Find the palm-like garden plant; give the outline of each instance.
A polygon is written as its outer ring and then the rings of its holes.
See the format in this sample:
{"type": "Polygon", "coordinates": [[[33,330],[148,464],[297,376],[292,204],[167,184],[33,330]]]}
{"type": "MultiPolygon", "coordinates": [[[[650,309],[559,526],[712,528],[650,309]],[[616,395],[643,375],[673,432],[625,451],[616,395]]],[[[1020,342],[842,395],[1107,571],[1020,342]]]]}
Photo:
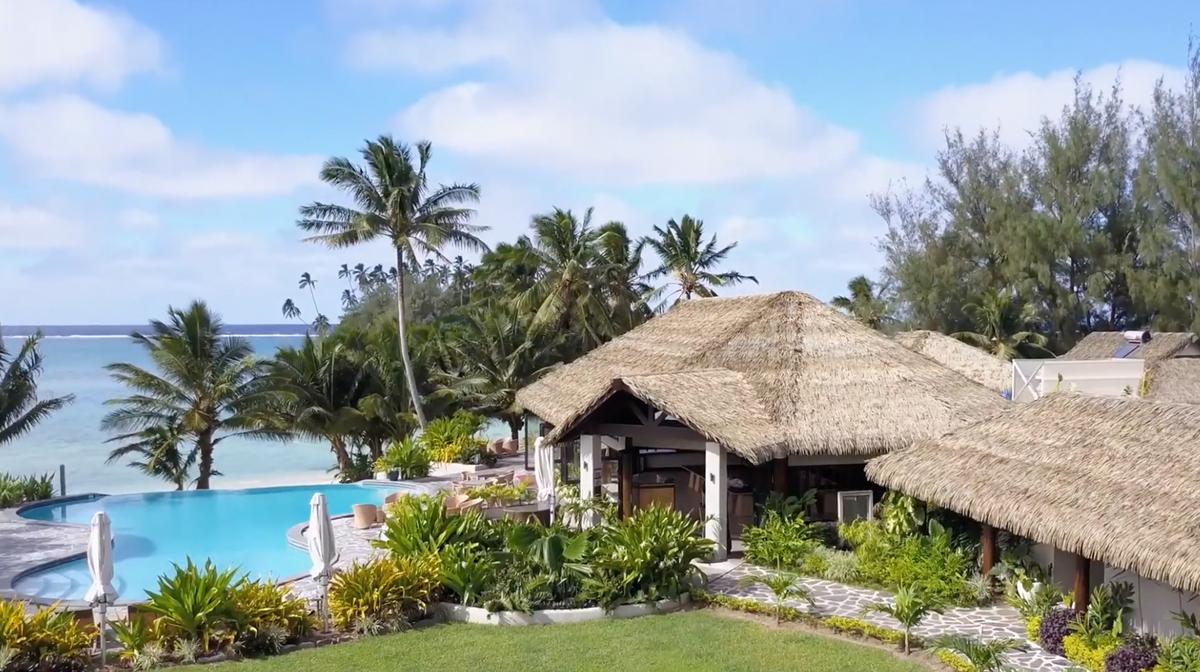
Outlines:
{"type": "Polygon", "coordinates": [[[869,605],[866,610],[885,614],[891,616],[901,625],[903,632],[903,649],[905,654],[909,654],[911,650],[911,633],[927,616],[933,613],[942,613],[942,608],[926,599],[916,587],[900,587],[895,593],[892,603],[881,603],[869,605]]]}
{"type": "Polygon", "coordinates": [[[1046,348],[1048,340],[1045,336],[1026,328],[1036,317],[1031,305],[1021,306],[1010,294],[993,290],[984,294],[979,301],[965,306],[977,325],[975,331],[962,331],[952,334],[955,338],[985,350],[1005,360],[1010,360],[1022,354],[1032,352],[1052,356],[1052,352],[1046,348]]]}
{"type": "Polygon", "coordinates": [[[477,235],[485,228],[471,224],[474,210],[462,206],[479,201],[479,187],[475,184],[452,184],[430,189],[426,173],[431,156],[431,143],[419,142],[414,149],[385,135],[366,143],[360,154],[365,165],[356,165],[347,158],[337,157],[327,160],[321,171],[321,179],[349,195],[354,206],[314,202],[300,209],[301,218],[297,223],[300,228],[313,234],[307,240],[338,248],[349,247],[382,238],[390,241],[396,256],[396,292],[399,347],[404,364],[411,401],[419,423],[424,428],[426,421],[407,345],[405,291],[405,269],[416,265],[420,256],[432,256],[443,259],[442,248],[449,245],[481,250],[486,248],[477,235]]]}
{"type": "MultiPolygon", "coordinates": [[[[144,429],[135,433],[125,434],[112,438],[109,442],[129,442],[111,452],[105,463],[112,463],[131,456],[137,457],[128,464],[140,470],[147,475],[165,480],[175,486],[177,490],[184,490],[191,479],[191,471],[195,464],[198,452],[194,446],[184,446],[188,438],[185,431],[177,424],[165,424],[144,429]]],[[[219,475],[214,470],[211,475],[219,475]]]]}
{"type": "Polygon", "coordinates": [[[646,242],[660,257],[661,264],[646,275],[649,280],[666,276],[668,280],[667,284],[659,288],[657,294],[667,296],[659,308],[665,308],[679,301],[699,297],[709,297],[716,296],[715,288],[738,284],[747,281],[757,283],[757,278],[732,271],[718,272],[716,268],[723,263],[731,250],[737,246],[736,242],[720,248],[714,235],[706,241],[704,237],[703,222],[685,214],[679,221],[669,220],[665,228],[654,226],[655,236],[646,238],[646,242]]]}
{"type": "Polygon", "coordinates": [[[340,469],[345,470],[351,466],[350,446],[365,428],[366,418],[357,405],[363,394],[364,371],[349,359],[341,346],[326,339],[316,340],[306,336],[300,348],[279,348],[274,359],[266,363],[267,383],[273,395],[273,411],[278,421],[291,432],[303,436],[327,441],[340,469]]]}
{"type": "Polygon", "coordinates": [[[842,310],[854,317],[864,324],[874,329],[880,329],[894,319],[889,315],[889,305],[884,296],[885,288],[874,283],[864,275],[859,275],[851,279],[848,284],[849,296],[836,296],[830,301],[833,306],[842,310]]]}
{"type": "Polygon", "coordinates": [[[126,436],[152,428],[175,428],[193,444],[197,465],[196,489],[208,489],[214,470],[214,450],[221,441],[231,436],[246,436],[254,438],[285,438],[288,434],[279,428],[269,426],[261,380],[261,368],[245,339],[222,336],[223,322],[202,302],[196,301],[185,310],[169,308],[167,321],[151,321],[149,334],[135,332],[130,338],[146,350],[156,371],[151,371],[129,363],[114,363],[106,367],[113,379],[129,388],[131,395],[105,402],[118,407],[105,416],[101,424],[104,429],[122,432],[126,436]]]}
{"type": "Polygon", "coordinates": [[[0,338],[0,446],[24,435],[52,413],[64,407],[73,400],[73,394],[39,400],[37,393],[37,380],[42,371],[42,359],[38,347],[42,335],[38,333],[25,339],[15,353],[9,352],[1,335],[0,338]]]}
{"type": "Polygon", "coordinates": [[[778,572],[759,575],[754,574],[744,576],[739,583],[744,587],[759,585],[766,587],[772,594],[776,625],[780,624],[783,619],[783,614],[789,600],[803,600],[813,605],[811,593],[803,584],[799,576],[786,572],[778,572]]]}
{"type": "Polygon", "coordinates": [[[523,410],[516,402],[516,391],[540,378],[560,361],[558,346],[562,339],[548,334],[531,337],[524,323],[511,308],[498,303],[468,310],[448,333],[443,343],[444,357],[449,366],[436,374],[442,385],[441,392],[475,412],[502,420],[509,425],[512,439],[517,439],[523,419],[523,410]]]}
{"type": "Polygon", "coordinates": [[[1005,661],[1005,654],[1020,649],[1020,644],[1015,640],[997,640],[986,642],[973,638],[961,635],[950,635],[938,638],[933,643],[935,647],[953,652],[963,658],[972,665],[972,669],[978,672],[1009,672],[1016,669],[1005,661]]]}

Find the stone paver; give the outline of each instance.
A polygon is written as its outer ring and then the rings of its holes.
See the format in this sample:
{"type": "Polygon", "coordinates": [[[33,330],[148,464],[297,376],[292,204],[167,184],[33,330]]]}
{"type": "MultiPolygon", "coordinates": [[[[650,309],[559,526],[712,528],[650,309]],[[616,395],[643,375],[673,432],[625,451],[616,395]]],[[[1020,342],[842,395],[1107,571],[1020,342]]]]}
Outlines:
{"type": "MultiPolygon", "coordinates": [[[[1025,629],[1023,621],[1016,610],[1006,606],[948,609],[942,614],[930,614],[913,632],[921,638],[930,638],[950,634],[960,634],[983,640],[1014,639],[1025,642],[1025,629]]],[[[900,629],[899,624],[887,614],[865,611],[868,605],[892,601],[888,593],[803,576],[800,581],[811,593],[815,606],[803,601],[787,601],[789,606],[821,616],[841,616],[859,619],[892,629],[900,629]]],[[[729,561],[718,565],[705,565],[710,591],[737,597],[750,598],[766,603],[774,603],[769,589],[759,584],[744,587],[741,582],[746,575],[767,575],[768,570],[745,563],[729,561]]],[[[1009,662],[1017,669],[1035,671],[1058,671],[1076,669],[1065,658],[1047,653],[1032,643],[1027,643],[1027,650],[1007,655],[1009,662]]]]}
{"type": "Polygon", "coordinates": [[[0,511],[0,597],[15,597],[12,587],[13,581],[21,574],[42,565],[86,552],[88,528],[84,526],[53,524],[27,520],[17,516],[14,509],[0,511]]]}

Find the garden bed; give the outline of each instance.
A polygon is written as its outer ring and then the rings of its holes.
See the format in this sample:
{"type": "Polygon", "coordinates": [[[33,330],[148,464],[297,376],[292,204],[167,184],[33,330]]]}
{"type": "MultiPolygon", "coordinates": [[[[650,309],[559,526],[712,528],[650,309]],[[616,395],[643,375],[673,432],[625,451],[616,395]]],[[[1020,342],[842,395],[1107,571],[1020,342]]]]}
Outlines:
{"type": "Polygon", "coordinates": [[[492,612],[482,608],[442,602],[433,606],[432,613],[449,622],[464,623],[479,625],[513,626],[568,624],[607,619],[626,619],[678,611],[690,603],[690,597],[686,593],[677,600],[665,599],[652,603],[620,605],[609,612],[597,607],[566,609],[553,609],[535,610],[531,612],[505,611],[492,612]]]}

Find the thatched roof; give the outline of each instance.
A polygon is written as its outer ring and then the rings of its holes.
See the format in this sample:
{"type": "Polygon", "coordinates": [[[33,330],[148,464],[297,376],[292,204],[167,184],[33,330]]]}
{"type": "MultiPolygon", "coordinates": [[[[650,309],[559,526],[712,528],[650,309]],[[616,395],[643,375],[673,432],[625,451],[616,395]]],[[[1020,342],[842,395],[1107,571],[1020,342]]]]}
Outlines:
{"type": "Polygon", "coordinates": [[[1012,388],[1013,376],[1011,363],[950,336],[934,331],[918,330],[897,333],[894,338],[903,345],[964,376],[984,386],[999,392],[1003,392],[1012,388]]]}
{"type": "MultiPolygon", "coordinates": [[[[1124,358],[1144,359],[1148,368],[1161,359],[1173,357],[1196,342],[1195,335],[1185,332],[1151,332],[1151,340],[1140,345],[1124,358]]],[[[1093,360],[1113,358],[1117,350],[1128,343],[1123,332],[1107,331],[1096,331],[1087,335],[1060,358],[1075,360],[1093,360]]]]}
{"type": "Polygon", "coordinates": [[[1148,391],[1144,397],[1149,400],[1184,403],[1200,404],[1200,357],[1162,359],[1147,372],[1148,391]]]}
{"type": "Polygon", "coordinates": [[[910,350],[804,293],[787,292],[765,295],[687,301],[518,392],[518,403],[557,427],[548,438],[553,441],[570,436],[578,424],[615,394],[630,394],[665,411],[690,428],[754,462],[790,453],[871,455],[898,448],[994,414],[1006,405],[1000,396],[910,350]]]}
{"type": "Polygon", "coordinates": [[[1015,405],[1001,415],[868,462],[867,475],[876,482],[997,527],[1187,590],[1200,590],[1200,456],[1200,406],[1152,402],[1136,398],[1092,396],[1060,393],[1026,404],[1015,405]]]}

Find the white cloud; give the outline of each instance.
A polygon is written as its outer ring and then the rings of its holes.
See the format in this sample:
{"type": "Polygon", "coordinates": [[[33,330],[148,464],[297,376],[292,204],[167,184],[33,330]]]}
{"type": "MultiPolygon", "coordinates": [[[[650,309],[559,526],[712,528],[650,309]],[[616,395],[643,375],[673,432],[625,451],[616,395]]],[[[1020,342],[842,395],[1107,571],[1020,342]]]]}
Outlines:
{"type": "Polygon", "coordinates": [[[10,147],[15,157],[39,173],[49,177],[118,189],[141,195],[186,199],[280,195],[315,182],[321,157],[212,150],[178,138],[159,120],[151,115],[110,110],[78,96],[66,95],[0,106],[0,139],[10,147]]]}
{"type": "Polygon", "coordinates": [[[125,208],[117,213],[116,220],[119,226],[124,229],[130,231],[144,232],[156,230],[160,224],[159,216],[155,213],[141,208],[125,208]]]}
{"type": "Polygon", "coordinates": [[[68,85],[82,83],[108,90],[119,85],[131,74],[157,70],[162,67],[163,48],[159,37],[151,30],[118,12],[84,6],[72,0],[0,0],[0,93],[43,84],[68,85]]]}
{"type": "MultiPolygon", "coordinates": [[[[435,144],[469,156],[506,162],[577,179],[624,185],[655,183],[713,184],[759,179],[783,179],[836,171],[851,162],[860,151],[857,133],[823,121],[795,102],[787,90],[755,79],[738,59],[726,53],[705,48],[682,32],[651,26],[626,26],[605,20],[568,23],[553,30],[507,32],[511,25],[497,21],[467,24],[451,31],[427,35],[422,53],[464,55],[462,60],[479,61],[496,75],[482,80],[461,82],[426,95],[400,114],[398,124],[405,135],[429,137],[435,144]],[[486,49],[473,46],[476,33],[488,35],[486,49]]],[[[380,64],[414,68],[415,55],[380,64]]],[[[442,59],[441,67],[452,67],[457,61],[442,59]]],[[[391,48],[404,50],[397,41],[391,48]]]]}
{"type": "Polygon", "coordinates": [[[64,215],[51,210],[33,206],[7,204],[0,202],[0,252],[7,251],[33,252],[75,248],[83,243],[84,230],[76,221],[64,215]]]}
{"type": "Polygon", "coordinates": [[[998,129],[1001,140],[1015,148],[1030,144],[1030,132],[1038,130],[1044,117],[1054,118],[1072,99],[1077,74],[1098,93],[1108,94],[1119,77],[1124,101],[1132,106],[1146,106],[1151,100],[1155,84],[1161,77],[1169,87],[1182,86],[1184,71],[1162,64],[1139,60],[1128,60],[1120,63],[1107,64],[1085,70],[1060,70],[1043,75],[1027,72],[998,75],[988,82],[946,87],[930,95],[918,104],[914,121],[918,141],[927,147],[941,146],[945,129],[958,127],[971,134],[981,129],[998,129]]]}

